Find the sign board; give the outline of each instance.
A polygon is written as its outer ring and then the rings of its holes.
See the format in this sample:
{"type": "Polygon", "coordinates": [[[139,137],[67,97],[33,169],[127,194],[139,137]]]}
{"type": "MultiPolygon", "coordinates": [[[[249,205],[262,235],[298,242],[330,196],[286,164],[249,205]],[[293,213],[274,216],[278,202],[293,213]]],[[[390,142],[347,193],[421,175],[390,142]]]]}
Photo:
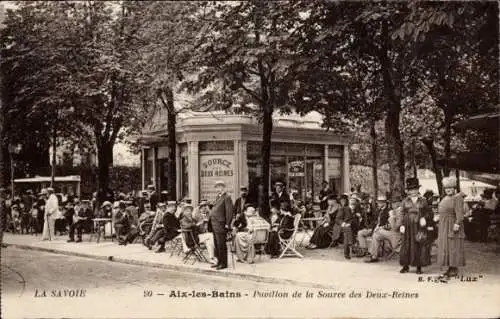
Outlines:
{"type": "Polygon", "coordinates": [[[292,161],[288,163],[289,169],[289,177],[303,177],[305,173],[304,172],[304,161],[300,160],[298,161],[292,161]]]}
{"type": "Polygon", "coordinates": [[[328,177],[331,178],[337,178],[341,177],[341,158],[328,158],[328,177]]]}
{"type": "Polygon", "coordinates": [[[234,188],[234,155],[200,155],[200,199],[206,199],[212,203],[216,197],[216,192],[214,186],[216,181],[225,181],[227,193],[232,197],[234,188]]]}

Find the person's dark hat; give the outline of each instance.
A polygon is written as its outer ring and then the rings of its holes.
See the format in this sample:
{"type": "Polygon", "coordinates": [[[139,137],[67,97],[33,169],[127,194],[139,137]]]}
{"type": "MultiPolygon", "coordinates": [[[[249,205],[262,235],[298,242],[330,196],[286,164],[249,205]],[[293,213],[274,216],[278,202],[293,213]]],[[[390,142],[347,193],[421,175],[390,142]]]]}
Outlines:
{"type": "Polygon", "coordinates": [[[187,204],[192,204],[192,200],[188,198],[184,198],[186,199],[183,199],[183,202],[187,204]]]}
{"type": "Polygon", "coordinates": [[[240,188],[240,190],[248,190],[248,187],[244,185],[241,185],[240,188]]]}
{"type": "Polygon", "coordinates": [[[344,194],[340,196],[339,199],[340,200],[344,199],[347,203],[349,201],[349,199],[348,195],[344,194]]]}
{"type": "Polygon", "coordinates": [[[417,178],[408,178],[406,181],[406,189],[419,189],[421,185],[420,186],[419,179],[417,178]]]}
{"type": "Polygon", "coordinates": [[[329,185],[329,182],[325,180],[321,183],[324,185],[327,184],[325,185],[329,185]]]}
{"type": "Polygon", "coordinates": [[[120,201],[119,204],[119,208],[121,209],[125,209],[127,207],[125,202],[124,201],[120,201]]]}

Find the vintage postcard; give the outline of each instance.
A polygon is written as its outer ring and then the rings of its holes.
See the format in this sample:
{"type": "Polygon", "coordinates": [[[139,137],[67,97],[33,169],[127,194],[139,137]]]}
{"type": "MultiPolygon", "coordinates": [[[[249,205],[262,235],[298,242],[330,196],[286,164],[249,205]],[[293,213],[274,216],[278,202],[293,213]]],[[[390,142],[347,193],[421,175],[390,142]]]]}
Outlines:
{"type": "Polygon", "coordinates": [[[500,318],[500,202],[499,3],[494,1],[428,2],[295,0],[283,1],[0,1],[0,168],[1,318],[500,318]]]}

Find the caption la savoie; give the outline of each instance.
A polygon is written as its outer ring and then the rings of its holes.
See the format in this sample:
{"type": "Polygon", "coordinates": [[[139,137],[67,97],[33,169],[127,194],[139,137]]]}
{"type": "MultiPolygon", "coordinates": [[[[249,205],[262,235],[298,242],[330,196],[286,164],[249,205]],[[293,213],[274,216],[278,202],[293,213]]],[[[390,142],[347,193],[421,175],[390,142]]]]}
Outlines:
{"type": "Polygon", "coordinates": [[[86,290],[84,289],[55,289],[51,290],[35,289],[35,292],[34,297],[36,298],[40,298],[51,297],[56,298],[67,297],[71,298],[80,297],[86,297],[86,290]]]}

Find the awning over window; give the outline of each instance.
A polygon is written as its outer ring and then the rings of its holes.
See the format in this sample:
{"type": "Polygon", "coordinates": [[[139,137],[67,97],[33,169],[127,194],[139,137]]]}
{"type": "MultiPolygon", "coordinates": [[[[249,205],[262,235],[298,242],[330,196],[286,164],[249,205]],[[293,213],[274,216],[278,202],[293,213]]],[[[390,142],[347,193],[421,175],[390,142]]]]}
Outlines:
{"type": "MultiPolygon", "coordinates": [[[[453,168],[457,168],[461,170],[468,171],[473,171],[485,173],[489,173],[496,174],[500,173],[500,160],[499,155],[491,152],[477,153],[461,153],[449,159],[449,167],[453,168]]],[[[444,161],[445,160],[441,159],[437,161],[439,165],[443,165],[444,161]]]]}
{"type": "Polygon", "coordinates": [[[477,115],[461,121],[454,125],[454,128],[460,130],[472,129],[489,130],[498,130],[500,126],[500,111],[493,112],[477,115]]]}
{"type": "Polygon", "coordinates": [[[168,140],[167,137],[154,135],[139,135],[130,138],[131,141],[139,144],[144,145],[158,144],[167,143],[168,140]]]}

